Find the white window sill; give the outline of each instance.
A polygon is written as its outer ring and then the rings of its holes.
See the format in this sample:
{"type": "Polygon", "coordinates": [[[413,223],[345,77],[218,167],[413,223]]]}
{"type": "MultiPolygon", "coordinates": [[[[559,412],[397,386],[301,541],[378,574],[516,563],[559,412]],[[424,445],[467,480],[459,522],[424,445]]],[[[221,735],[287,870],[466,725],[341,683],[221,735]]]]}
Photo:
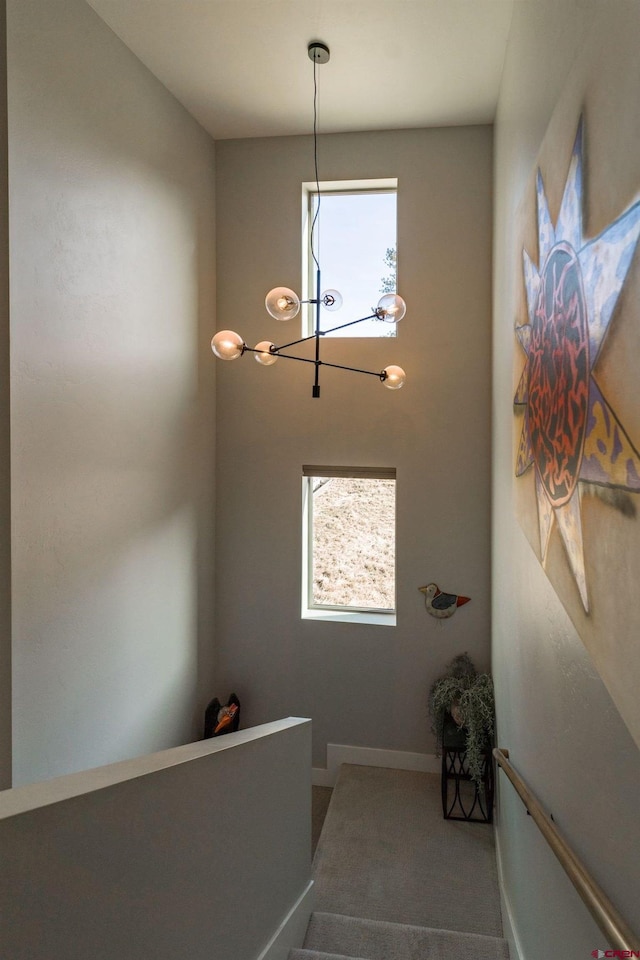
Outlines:
{"type": "Polygon", "coordinates": [[[355,623],[372,625],[391,626],[395,627],[397,620],[395,613],[383,613],[359,611],[355,611],[320,609],[303,609],[302,614],[302,619],[319,621],[334,622],[355,623]]]}

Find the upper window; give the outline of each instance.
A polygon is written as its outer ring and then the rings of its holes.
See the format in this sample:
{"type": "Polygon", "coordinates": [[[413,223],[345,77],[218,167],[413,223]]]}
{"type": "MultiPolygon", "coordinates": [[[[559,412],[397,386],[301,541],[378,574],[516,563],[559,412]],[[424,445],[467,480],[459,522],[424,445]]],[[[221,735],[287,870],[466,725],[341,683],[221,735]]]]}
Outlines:
{"type": "MultiPolygon", "coordinates": [[[[313,249],[320,264],[322,290],[337,289],[343,297],[342,307],[335,312],[320,308],[321,330],[327,330],[370,315],[374,311],[382,293],[396,293],[397,235],[397,180],[378,181],[355,181],[322,183],[319,195],[316,184],[305,184],[304,199],[306,209],[304,246],[305,254],[303,271],[308,285],[303,299],[315,298],[316,294],[316,265],[311,255],[311,232],[313,228],[313,249]]],[[[350,337],[388,337],[396,335],[396,325],[374,319],[365,321],[327,335],[350,337]]],[[[313,333],[315,321],[314,305],[308,305],[305,336],[313,333]]]]}
{"type": "Polygon", "coordinates": [[[395,469],[328,468],[305,466],[303,473],[303,616],[322,618],[322,613],[344,614],[383,615],[372,622],[388,622],[389,615],[395,614],[396,600],[395,547],[395,469]]]}

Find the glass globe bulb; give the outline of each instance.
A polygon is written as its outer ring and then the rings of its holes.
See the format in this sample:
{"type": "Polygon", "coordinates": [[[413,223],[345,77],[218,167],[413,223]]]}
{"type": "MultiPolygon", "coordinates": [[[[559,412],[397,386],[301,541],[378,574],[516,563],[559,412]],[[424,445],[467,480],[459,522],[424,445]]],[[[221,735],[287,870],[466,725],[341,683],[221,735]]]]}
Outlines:
{"type": "Polygon", "coordinates": [[[399,322],[404,316],[406,312],[406,304],[402,297],[396,294],[386,294],[379,300],[376,311],[377,316],[381,319],[387,322],[399,322]]]}
{"type": "Polygon", "coordinates": [[[385,386],[389,389],[394,390],[400,389],[404,385],[406,378],[405,371],[400,367],[396,365],[389,365],[381,372],[385,375],[383,381],[385,386]]]}
{"type": "Polygon", "coordinates": [[[265,305],[269,314],[276,319],[284,321],[294,318],[298,313],[300,309],[300,299],[294,291],[285,287],[277,287],[269,291],[265,299],[265,305]]]}
{"type": "Polygon", "coordinates": [[[275,346],[272,342],[266,340],[257,343],[254,349],[259,352],[254,353],[255,360],[262,365],[267,366],[274,364],[277,361],[278,357],[277,353],[272,353],[271,348],[275,346]]]}
{"type": "Polygon", "coordinates": [[[214,335],[211,342],[211,347],[215,355],[222,360],[233,360],[241,356],[244,350],[244,342],[238,334],[229,330],[223,330],[214,335]]]}
{"type": "Polygon", "coordinates": [[[340,309],[343,303],[343,298],[339,291],[332,289],[326,289],[321,296],[321,301],[325,309],[329,311],[336,311],[340,309]]]}

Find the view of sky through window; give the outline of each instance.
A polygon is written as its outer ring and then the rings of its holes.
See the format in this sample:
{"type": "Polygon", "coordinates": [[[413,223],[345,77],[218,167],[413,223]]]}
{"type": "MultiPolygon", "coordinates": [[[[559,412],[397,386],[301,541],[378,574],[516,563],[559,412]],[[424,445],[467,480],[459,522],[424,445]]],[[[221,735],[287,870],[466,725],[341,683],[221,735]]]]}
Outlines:
{"type": "MultiPolygon", "coordinates": [[[[321,308],[321,329],[325,330],[367,316],[373,312],[381,296],[390,289],[384,282],[395,273],[386,260],[389,249],[395,251],[397,242],[396,211],[396,190],[347,193],[321,193],[320,212],[314,231],[314,247],[322,272],[322,289],[337,289],[343,296],[343,306],[333,313],[321,308]]],[[[395,324],[371,320],[338,332],[333,336],[360,337],[395,336],[395,324]]],[[[316,193],[312,197],[311,219],[315,213],[317,197],[316,193]]]]}

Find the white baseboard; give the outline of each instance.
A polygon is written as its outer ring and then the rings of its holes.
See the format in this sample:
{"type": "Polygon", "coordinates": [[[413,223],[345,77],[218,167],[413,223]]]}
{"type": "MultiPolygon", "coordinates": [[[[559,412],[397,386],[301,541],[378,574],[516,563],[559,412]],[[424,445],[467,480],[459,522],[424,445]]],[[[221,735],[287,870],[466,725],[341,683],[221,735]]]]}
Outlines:
{"type": "Polygon", "coordinates": [[[520,941],[513,920],[513,915],[510,900],[507,892],[505,888],[500,845],[499,838],[494,825],[494,834],[496,839],[495,848],[498,880],[503,930],[503,937],[508,941],[510,960],[523,960],[523,954],[520,941]]]}
{"type": "Polygon", "coordinates": [[[302,947],[314,904],[313,880],[308,885],[282,922],[265,948],[255,960],[287,960],[290,950],[302,947]]]}
{"type": "Polygon", "coordinates": [[[433,773],[439,773],[441,768],[441,760],[434,755],[363,747],[339,744],[327,744],[327,768],[312,768],[312,783],[317,786],[334,786],[342,763],[348,763],[360,765],[384,767],[392,769],[408,770],[433,773]]]}

